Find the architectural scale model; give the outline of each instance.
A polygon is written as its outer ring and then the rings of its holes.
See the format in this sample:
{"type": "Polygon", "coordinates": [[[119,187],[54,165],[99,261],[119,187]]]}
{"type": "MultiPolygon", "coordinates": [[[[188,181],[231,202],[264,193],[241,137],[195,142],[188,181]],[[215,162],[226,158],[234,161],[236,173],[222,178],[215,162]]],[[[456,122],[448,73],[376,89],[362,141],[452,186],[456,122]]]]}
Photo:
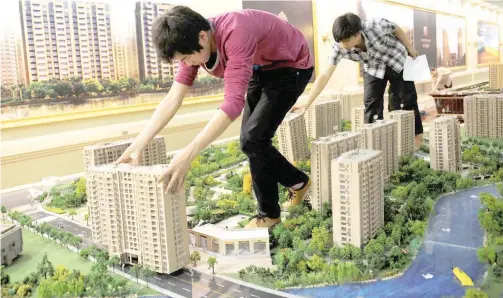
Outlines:
{"type": "MultiPolygon", "coordinates": [[[[86,146],[83,153],[84,157],[84,163],[85,169],[93,166],[97,166],[112,163],[118,159],[133,141],[133,139],[123,140],[115,142],[105,143],[90,146],[86,146]]],[[[163,136],[156,136],[147,146],[142,152],[141,165],[147,166],[159,164],[166,164],[167,160],[166,153],[166,148],[163,136]]]]}
{"type": "Polygon", "coordinates": [[[309,158],[310,154],[305,120],[301,114],[295,113],[288,113],[277,130],[279,150],[291,163],[301,160],[305,160],[309,158]]]}
{"type": "Polygon", "coordinates": [[[360,106],[352,108],[351,113],[351,129],[353,132],[357,131],[363,127],[364,123],[365,107],[363,106],[360,106]]]}
{"type": "Polygon", "coordinates": [[[384,176],[383,153],[377,150],[357,149],[344,153],[332,162],[332,190],[333,238],[334,244],[339,246],[350,243],[358,247],[360,247],[371,239],[384,224],[384,176]]]}
{"type": "Polygon", "coordinates": [[[401,136],[398,135],[398,124],[396,120],[377,120],[374,123],[364,124],[362,128],[359,130],[362,134],[362,148],[374,150],[382,151],[383,155],[384,171],[384,178],[385,182],[389,181],[391,174],[397,170],[399,158],[398,153],[398,140],[401,136]]]}
{"type": "Polygon", "coordinates": [[[170,273],[180,269],[189,263],[189,242],[188,229],[186,221],[186,202],[183,189],[175,194],[165,194],[165,184],[156,182],[158,178],[167,165],[143,166],[134,166],[130,164],[107,165],[86,169],[88,205],[90,210],[93,241],[107,247],[109,255],[119,255],[126,264],[140,263],[147,266],[152,270],[159,273],[170,273]]]}
{"type": "Polygon", "coordinates": [[[495,64],[489,66],[489,88],[492,89],[503,89],[503,64],[495,64]]]}
{"type": "Polygon", "coordinates": [[[413,154],[414,150],[415,124],[414,111],[396,110],[389,113],[389,118],[397,121],[398,135],[398,156],[404,156],[413,154]]]}
{"type": "Polygon", "coordinates": [[[503,138],[503,94],[481,94],[464,97],[464,117],[467,137],[503,138]]]}
{"type": "Polygon", "coordinates": [[[1,243],[2,252],[1,254],[2,258],[1,265],[10,265],[15,258],[21,253],[23,249],[23,245],[22,230],[20,226],[14,224],[6,223],[8,224],[0,223],[1,243]]]}
{"type": "Polygon", "coordinates": [[[343,153],[355,149],[360,148],[361,144],[361,133],[357,132],[340,132],[331,136],[319,138],[318,140],[311,142],[312,146],[311,151],[311,177],[312,181],[311,192],[311,204],[313,209],[320,211],[322,211],[323,203],[332,201],[332,195],[331,168],[332,160],[338,157],[343,153]]]}
{"type": "Polygon", "coordinates": [[[456,116],[444,115],[435,119],[429,133],[430,143],[429,141],[430,149],[430,164],[432,169],[455,172],[461,169],[461,151],[459,123],[455,117],[456,116]]]}
{"type": "Polygon", "coordinates": [[[337,99],[340,101],[341,107],[341,118],[346,120],[350,120],[351,118],[351,113],[352,105],[351,98],[350,94],[346,93],[340,93],[336,95],[337,99]]]}
{"type": "Polygon", "coordinates": [[[191,247],[218,254],[225,256],[236,255],[260,255],[269,256],[270,254],[269,239],[269,232],[268,228],[245,229],[230,229],[218,227],[212,224],[205,224],[207,225],[198,226],[189,231],[190,243],[191,247]]]}
{"type": "Polygon", "coordinates": [[[341,112],[340,101],[336,99],[336,96],[322,96],[313,103],[305,113],[305,117],[307,130],[307,134],[310,139],[316,139],[334,134],[335,133],[340,130],[341,112]]]}

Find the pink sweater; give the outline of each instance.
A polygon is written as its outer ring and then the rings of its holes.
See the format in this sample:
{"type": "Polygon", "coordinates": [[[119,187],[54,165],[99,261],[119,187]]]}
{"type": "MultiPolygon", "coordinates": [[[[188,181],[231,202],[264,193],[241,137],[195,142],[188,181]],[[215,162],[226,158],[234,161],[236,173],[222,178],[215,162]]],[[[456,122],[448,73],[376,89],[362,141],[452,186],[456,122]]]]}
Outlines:
{"type": "MultiPolygon", "coordinates": [[[[264,70],[286,67],[305,69],[313,67],[313,60],[303,34],[289,23],[270,13],[257,10],[248,9],[237,12],[225,13],[209,20],[213,27],[218,51],[217,58],[217,64],[211,72],[206,69],[211,75],[224,79],[224,101],[220,107],[232,120],[236,119],[242,112],[245,102],[245,95],[253,70],[254,65],[259,65],[264,70]]],[[[196,78],[199,66],[189,66],[181,61],[175,79],[178,83],[191,86],[196,78]]]]}

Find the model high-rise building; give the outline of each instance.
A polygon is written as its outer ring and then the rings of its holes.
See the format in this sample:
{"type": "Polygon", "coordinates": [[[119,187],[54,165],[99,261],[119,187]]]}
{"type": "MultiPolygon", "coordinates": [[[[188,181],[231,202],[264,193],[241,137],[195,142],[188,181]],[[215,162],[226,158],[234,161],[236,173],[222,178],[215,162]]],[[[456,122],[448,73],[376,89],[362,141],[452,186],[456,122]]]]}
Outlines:
{"type": "Polygon", "coordinates": [[[373,150],[361,149],[357,149],[344,153],[332,162],[332,188],[333,240],[335,245],[351,244],[360,247],[372,238],[384,224],[384,182],[383,175],[384,171],[383,158],[383,152],[373,150]]]}
{"type": "Polygon", "coordinates": [[[489,88],[492,89],[503,89],[503,64],[495,64],[489,66],[489,88]]]}
{"type": "Polygon", "coordinates": [[[308,138],[314,139],[331,135],[340,130],[341,112],[340,101],[334,98],[337,96],[323,96],[312,104],[306,112],[306,116],[305,116],[308,138]]]}
{"type": "Polygon", "coordinates": [[[398,168],[398,163],[399,159],[398,152],[398,124],[396,120],[376,120],[376,122],[368,124],[364,124],[362,128],[359,130],[362,134],[362,147],[368,149],[382,151],[383,155],[384,173],[384,178],[385,182],[389,181],[390,177],[398,168]]]}
{"type": "Polygon", "coordinates": [[[150,167],[135,166],[130,164],[106,165],[88,169],[86,173],[88,204],[91,216],[92,233],[93,241],[106,247],[110,255],[119,255],[123,262],[130,264],[137,263],[146,265],[152,270],[159,273],[170,273],[180,269],[189,263],[189,244],[188,227],[186,221],[186,204],[183,190],[173,194],[166,194],[165,190],[166,184],[156,182],[168,165],[158,165],[150,167]]]}
{"type": "Polygon", "coordinates": [[[332,201],[331,161],[339,156],[343,153],[355,149],[360,148],[361,140],[361,134],[353,132],[341,132],[331,136],[324,137],[312,142],[311,155],[311,172],[312,186],[311,190],[312,194],[311,203],[313,209],[320,211],[322,211],[323,203],[332,201]]]}
{"type": "Polygon", "coordinates": [[[136,4],[135,14],[136,20],[136,28],[138,52],[140,80],[149,77],[156,77],[164,80],[175,75],[177,68],[176,64],[169,64],[162,61],[158,56],[151,36],[152,30],[152,25],[155,18],[163,14],[173,7],[173,4],[159,2],[145,1],[138,1],[136,4]]]}
{"type": "Polygon", "coordinates": [[[396,120],[398,129],[397,133],[398,141],[398,156],[404,156],[413,154],[414,150],[415,123],[415,116],[413,111],[399,110],[394,111],[390,112],[389,116],[391,120],[396,120]]]}
{"type": "Polygon", "coordinates": [[[304,117],[302,115],[295,113],[288,113],[277,130],[278,138],[279,151],[292,163],[300,160],[304,160],[308,158],[310,154],[304,117]]]}
{"type": "Polygon", "coordinates": [[[465,125],[467,136],[472,137],[503,138],[503,94],[480,94],[465,97],[463,102],[464,106],[465,125]]]}
{"type": "Polygon", "coordinates": [[[340,93],[342,94],[337,94],[337,98],[339,99],[341,106],[341,118],[347,120],[351,120],[351,110],[352,106],[351,102],[351,98],[350,94],[346,93],[340,93]]]}
{"type": "MultiPolygon", "coordinates": [[[[84,148],[84,168],[86,169],[93,166],[97,166],[112,163],[120,157],[133,141],[132,139],[128,140],[123,140],[119,141],[88,146],[84,148]]],[[[167,162],[166,149],[164,138],[159,135],[152,140],[142,152],[140,165],[149,166],[159,164],[164,164],[167,162]]]]}
{"type": "Polygon", "coordinates": [[[360,106],[358,107],[352,108],[351,117],[351,128],[353,132],[357,131],[363,127],[364,123],[365,108],[364,106],[360,106]]]}
{"type": "Polygon", "coordinates": [[[115,79],[109,3],[100,2],[69,1],[57,0],[50,1],[38,0],[25,0],[19,2],[20,7],[21,23],[24,46],[24,55],[27,72],[27,82],[42,81],[53,79],[63,79],[77,77],[84,79],[115,79]]]}
{"type": "Polygon", "coordinates": [[[430,143],[430,161],[432,169],[446,171],[458,171],[461,167],[461,158],[460,137],[459,124],[457,120],[454,116],[449,116],[445,115],[435,119],[429,133],[430,143]]]}

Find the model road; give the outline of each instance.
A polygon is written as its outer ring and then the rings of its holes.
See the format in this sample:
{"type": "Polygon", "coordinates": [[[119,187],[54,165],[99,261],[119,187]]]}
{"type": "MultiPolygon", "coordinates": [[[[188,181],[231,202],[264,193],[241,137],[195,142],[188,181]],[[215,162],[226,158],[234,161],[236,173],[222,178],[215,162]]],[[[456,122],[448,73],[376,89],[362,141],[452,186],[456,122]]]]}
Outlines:
{"type": "Polygon", "coordinates": [[[480,226],[478,218],[478,212],[481,207],[480,193],[487,192],[497,196],[496,187],[492,186],[470,189],[443,197],[435,204],[435,212],[430,218],[423,244],[415,259],[403,275],[393,279],[368,283],[359,283],[325,287],[291,290],[287,292],[308,297],[370,297],[374,298],[415,297],[442,297],[447,296],[460,297],[464,296],[466,288],[462,287],[452,273],[452,267],[459,267],[471,277],[475,284],[479,287],[487,266],[478,262],[477,249],[482,246],[484,233],[480,226]]]}
{"type": "MultiPolygon", "coordinates": [[[[288,296],[292,297],[292,294],[279,295],[238,284],[225,279],[210,275],[194,270],[185,268],[170,275],[162,274],[158,274],[149,278],[148,282],[182,296],[187,297],[227,297],[268,298],[284,297],[288,296]]],[[[46,220],[45,222],[57,228],[71,233],[82,238],[83,242],[80,248],[84,248],[93,245],[92,240],[92,233],[90,228],[84,227],[69,220],[55,216],[45,211],[40,211],[27,214],[34,220],[46,220]],[[51,219],[46,219],[48,217],[54,217],[51,219]]],[[[33,204],[33,208],[37,208],[29,199],[30,191],[26,189],[2,195],[2,203],[9,209],[33,204]]],[[[124,268],[124,272],[129,273],[131,267],[128,266],[124,268]]],[[[122,270],[119,266],[114,270],[122,270]]]]}

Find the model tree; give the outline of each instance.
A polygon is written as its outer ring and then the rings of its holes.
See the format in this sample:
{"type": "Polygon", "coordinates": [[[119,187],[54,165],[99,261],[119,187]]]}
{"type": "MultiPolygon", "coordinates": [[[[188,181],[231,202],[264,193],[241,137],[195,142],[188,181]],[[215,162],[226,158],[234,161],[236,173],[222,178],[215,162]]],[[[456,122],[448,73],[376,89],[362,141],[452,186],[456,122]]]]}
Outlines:
{"type": "Polygon", "coordinates": [[[7,210],[6,206],[2,205],[1,208],[2,218],[5,219],[5,215],[7,212],[7,210]]]}
{"type": "Polygon", "coordinates": [[[243,177],[243,193],[248,194],[250,194],[252,189],[252,180],[251,173],[246,173],[243,177]]]}
{"type": "Polygon", "coordinates": [[[38,274],[46,279],[54,275],[54,267],[50,261],[48,260],[47,253],[45,253],[43,258],[41,262],[38,264],[37,269],[38,274]]]}
{"type": "Polygon", "coordinates": [[[214,269],[216,263],[217,265],[217,262],[216,257],[209,257],[208,260],[209,270],[210,268],[212,269],[212,273],[215,274],[214,269]]]}
{"type": "Polygon", "coordinates": [[[134,264],[132,268],[131,267],[131,272],[136,278],[138,284],[138,279],[140,274],[142,271],[142,266],[139,264],[134,264]]]}
{"type": "Polygon", "coordinates": [[[84,220],[86,221],[86,225],[88,226],[88,222],[90,215],[91,214],[87,213],[84,215],[84,220]]]}
{"type": "Polygon", "coordinates": [[[69,211],[69,215],[73,221],[73,217],[78,214],[77,213],[74,209],[72,209],[69,211]]]}
{"type": "Polygon", "coordinates": [[[190,260],[194,263],[194,266],[197,266],[197,262],[201,260],[201,257],[198,251],[193,251],[190,256],[190,260]]]}
{"type": "Polygon", "coordinates": [[[121,262],[120,257],[117,255],[115,255],[111,257],[108,261],[108,266],[112,268],[112,269],[114,273],[114,270],[115,266],[119,265],[121,262]]]}
{"type": "Polygon", "coordinates": [[[141,274],[145,277],[146,284],[148,289],[148,278],[153,276],[156,273],[151,269],[150,269],[148,265],[143,265],[141,270],[141,274]]]}

